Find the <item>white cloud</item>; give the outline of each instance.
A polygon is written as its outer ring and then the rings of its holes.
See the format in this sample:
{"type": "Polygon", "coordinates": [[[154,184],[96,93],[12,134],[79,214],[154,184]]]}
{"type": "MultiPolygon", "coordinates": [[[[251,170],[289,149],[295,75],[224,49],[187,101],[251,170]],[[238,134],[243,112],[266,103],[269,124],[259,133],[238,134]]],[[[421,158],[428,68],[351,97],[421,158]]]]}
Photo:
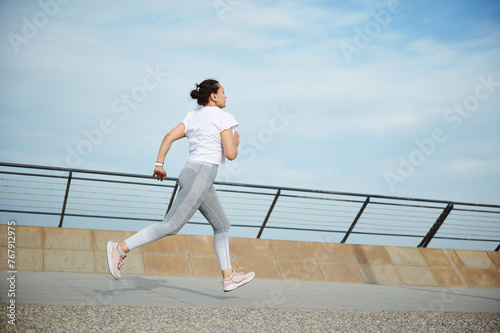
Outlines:
{"type": "MultiPolygon", "coordinates": [[[[450,162],[448,170],[453,174],[466,176],[474,173],[484,171],[485,167],[488,163],[488,162],[476,159],[468,158],[466,159],[461,159],[450,162]]],[[[500,166],[497,160],[496,162],[497,166],[500,166]]]]}

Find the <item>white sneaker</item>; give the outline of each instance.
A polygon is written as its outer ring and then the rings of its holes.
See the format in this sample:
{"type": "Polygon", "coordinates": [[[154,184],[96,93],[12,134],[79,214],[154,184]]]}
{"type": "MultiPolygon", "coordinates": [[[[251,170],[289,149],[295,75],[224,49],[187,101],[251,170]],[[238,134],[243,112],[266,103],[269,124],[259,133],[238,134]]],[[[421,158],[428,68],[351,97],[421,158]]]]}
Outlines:
{"type": "Polygon", "coordinates": [[[222,283],[224,292],[228,292],[240,287],[251,281],[255,276],[255,274],[253,271],[248,273],[239,272],[233,271],[231,278],[231,279],[227,280],[223,280],[222,283]]]}
{"type": "Polygon", "coordinates": [[[117,248],[120,244],[118,242],[114,242],[108,241],[107,246],[107,257],[108,267],[111,274],[114,278],[118,280],[121,276],[121,270],[123,266],[124,261],[127,256],[120,253],[117,248]]]}

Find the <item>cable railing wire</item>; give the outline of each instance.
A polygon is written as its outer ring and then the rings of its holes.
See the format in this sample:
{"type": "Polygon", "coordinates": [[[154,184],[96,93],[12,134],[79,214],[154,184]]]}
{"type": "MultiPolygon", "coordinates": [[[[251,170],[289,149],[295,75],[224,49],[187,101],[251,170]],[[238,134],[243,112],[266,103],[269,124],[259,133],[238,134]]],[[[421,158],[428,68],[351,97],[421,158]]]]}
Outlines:
{"type": "MultiPolygon", "coordinates": [[[[342,242],[346,242],[351,235],[423,238],[420,246],[426,247],[432,239],[500,243],[500,205],[496,205],[377,195],[250,184],[219,182],[214,183],[233,226],[250,230],[260,229],[257,238],[268,232],[283,231],[332,233],[345,234],[342,242]]],[[[162,183],[157,182],[147,175],[132,174],[90,170],[7,163],[0,162],[0,189],[1,197],[0,212],[26,214],[55,215],[60,217],[59,227],[63,227],[64,217],[79,218],[114,219],[128,221],[161,221],[175,198],[178,187],[178,179],[169,177],[162,183]],[[22,172],[28,168],[31,172],[22,172]]],[[[188,223],[196,225],[207,224],[201,215],[195,215],[188,223]]]]}

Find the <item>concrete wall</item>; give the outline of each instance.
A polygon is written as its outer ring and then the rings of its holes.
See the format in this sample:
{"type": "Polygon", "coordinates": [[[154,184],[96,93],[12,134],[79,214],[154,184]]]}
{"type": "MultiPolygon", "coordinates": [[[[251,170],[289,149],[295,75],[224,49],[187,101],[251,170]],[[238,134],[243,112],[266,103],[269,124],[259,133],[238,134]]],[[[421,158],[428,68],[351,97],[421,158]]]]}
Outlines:
{"type": "MultiPolygon", "coordinates": [[[[254,270],[259,279],[315,281],[392,285],[464,287],[500,288],[500,252],[420,248],[289,241],[240,238],[231,238],[230,242],[233,267],[245,266],[245,271],[254,270]]],[[[16,270],[58,272],[108,273],[105,251],[107,240],[122,241],[134,232],[21,226],[16,226],[16,270]]],[[[125,264],[123,274],[134,275],[220,277],[220,272],[211,236],[177,235],[165,238],[132,251],[129,255],[125,264]]],[[[0,270],[7,270],[7,225],[0,225],[0,270]]]]}

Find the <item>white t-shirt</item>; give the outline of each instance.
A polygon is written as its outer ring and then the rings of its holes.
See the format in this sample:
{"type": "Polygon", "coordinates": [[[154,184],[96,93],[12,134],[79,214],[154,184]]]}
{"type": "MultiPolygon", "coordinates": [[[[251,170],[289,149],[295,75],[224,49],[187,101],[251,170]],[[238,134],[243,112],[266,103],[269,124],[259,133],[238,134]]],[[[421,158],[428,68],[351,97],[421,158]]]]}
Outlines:
{"type": "Polygon", "coordinates": [[[185,126],[185,134],[189,142],[189,151],[190,155],[187,162],[196,161],[207,162],[219,165],[224,164],[225,160],[220,134],[223,131],[231,128],[234,132],[239,125],[233,116],[218,107],[202,107],[188,113],[182,122],[185,126]]]}

